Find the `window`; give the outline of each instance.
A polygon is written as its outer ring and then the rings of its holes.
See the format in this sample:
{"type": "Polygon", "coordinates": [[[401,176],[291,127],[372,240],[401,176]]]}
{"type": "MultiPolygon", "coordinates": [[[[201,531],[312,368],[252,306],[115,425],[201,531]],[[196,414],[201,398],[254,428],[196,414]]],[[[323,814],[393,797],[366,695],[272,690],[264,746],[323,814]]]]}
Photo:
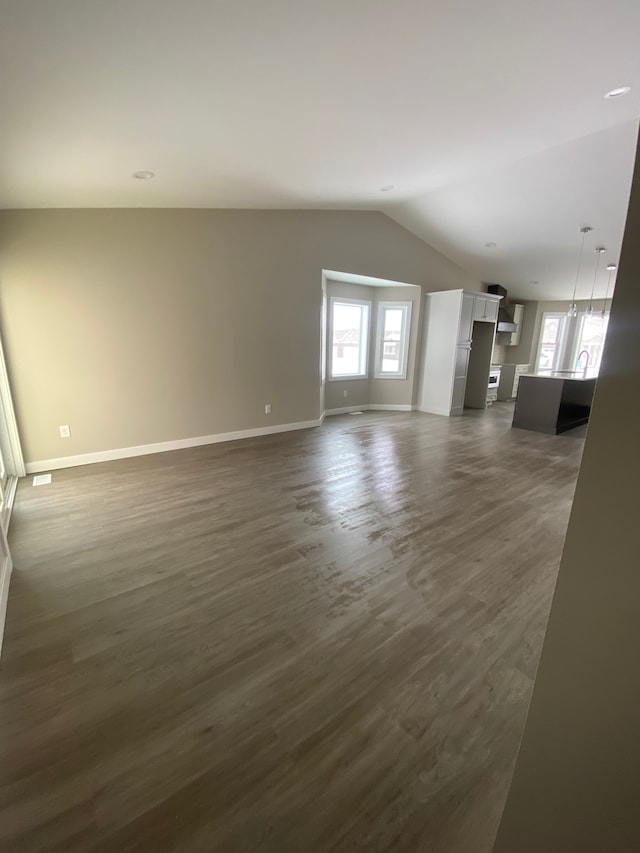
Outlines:
{"type": "Polygon", "coordinates": [[[357,300],[338,298],[331,298],[331,356],[330,379],[339,379],[366,377],[368,368],[368,351],[370,303],[357,300]]]}
{"type": "Polygon", "coordinates": [[[406,378],[407,370],[411,309],[412,302],[381,302],[378,306],[375,378],[406,378]]]}
{"type": "Polygon", "coordinates": [[[545,313],[543,316],[536,368],[540,372],[551,372],[559,369],[564,347],[567,316],[563,314],[557,314],[545,313]]]}
{"type": "Polygon", "coordinates": [[[589,315],[581,314],[579,322],[579,332],[577,336],[572,369],[583,372],[585,377],[596,377],[599,371],[604,343],[608,327],[609,315],[602,316],[600,312],[589,315]]]}

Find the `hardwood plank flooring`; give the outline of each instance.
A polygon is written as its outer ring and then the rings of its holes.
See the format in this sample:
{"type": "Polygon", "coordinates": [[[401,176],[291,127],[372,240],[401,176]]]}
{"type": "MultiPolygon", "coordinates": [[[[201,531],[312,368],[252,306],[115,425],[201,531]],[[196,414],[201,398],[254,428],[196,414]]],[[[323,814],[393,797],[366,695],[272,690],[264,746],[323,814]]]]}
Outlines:
{"type": "Polygon", "coordinates": [[[383,853],[488,853],[492,847],[526,715],[582,451],[582,438],[510,430],[512,405],[501,404],[451,420],[430,415],[377,413],[329,418],[322,428],[53,472],[52,485],[34,488],[29,477],[20,483],[10,534],[14,564],[0,674],[0,850],[10,853],[147,853],[383,853]]]}

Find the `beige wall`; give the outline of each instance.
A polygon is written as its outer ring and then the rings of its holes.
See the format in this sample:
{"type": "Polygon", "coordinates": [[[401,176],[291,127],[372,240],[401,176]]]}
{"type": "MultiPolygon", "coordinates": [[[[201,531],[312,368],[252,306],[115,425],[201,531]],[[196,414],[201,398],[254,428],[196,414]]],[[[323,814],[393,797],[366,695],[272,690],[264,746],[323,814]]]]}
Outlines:
{"type": "Polygon", "coordinates": [[[640,527],[638,523],[640,455],[640,288],[640,158],[636,169],[609,328],[584,453],[541,660],[521,748],[494,853],[629,853],[640,850],[640,671],[637,658],[640,648],[640,527]]]}
{"type": "Polygon", "coordinates": [[[0,290],[3,336],[25,457],[31,461],[314,419],[319,416],[321,272],[324,268],[416,283],[426,290],[457,288],[480,289],[478,283],[433,249],[384,215],[373,212],[166,210],[29,210],[0,212],[0,290]],[[58,425],[71,424],[72,439],[59,439],[58,425]],[[272,403],[272,416],[264,415],[264,403],[272,403]]]}

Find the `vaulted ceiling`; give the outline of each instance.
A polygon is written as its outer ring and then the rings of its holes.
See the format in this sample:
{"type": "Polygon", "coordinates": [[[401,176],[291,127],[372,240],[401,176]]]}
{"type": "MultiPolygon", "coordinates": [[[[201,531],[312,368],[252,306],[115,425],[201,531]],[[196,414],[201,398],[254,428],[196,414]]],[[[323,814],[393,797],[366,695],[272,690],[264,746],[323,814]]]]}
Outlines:
{"type": "MultiPolygon", "coordinates": [[[[363,208],[383,210],[481,279],[501,282],[522,298],[570,298],[582,224],[594,225],[588,248],[607,246],[606,262],[617,261],[626,210],[640,110],[640,4],[635,0],[536,0],[395,0],[269,0],[0,0],[0,207],[137,207],[363,208]],[[606,100],[603,94],[619,86],[633,87],[626,96],[606,100]],[[132,173],[145,168],[156,173],[153,180],[133,180],[132,173]]],[[[603,293],[607,277],[600,275],[596,291],[603,293]]]]}

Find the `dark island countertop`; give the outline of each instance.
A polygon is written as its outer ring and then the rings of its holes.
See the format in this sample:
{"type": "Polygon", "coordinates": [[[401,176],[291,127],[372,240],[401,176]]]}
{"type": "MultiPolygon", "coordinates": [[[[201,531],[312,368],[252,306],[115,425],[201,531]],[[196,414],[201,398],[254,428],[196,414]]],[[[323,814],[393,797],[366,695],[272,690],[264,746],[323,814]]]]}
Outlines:
{"type": "Polygon", "coordinates": [[[588,378],[581,373],[565,372],[522,374],[519,383],[512,426],[516,428],[532,430],[552,434],[557,434],[587,423],[589,418],[596,382],[596,378],[588,378]]]}
{"type": "Polygon", "coordinates": [[[594,377],[586,377],[583,371],[557,371],[555,372],[539,372],[522,374],[522,376],[536,377],[539,378],[578,381],[594,381],[594,377]]]}

